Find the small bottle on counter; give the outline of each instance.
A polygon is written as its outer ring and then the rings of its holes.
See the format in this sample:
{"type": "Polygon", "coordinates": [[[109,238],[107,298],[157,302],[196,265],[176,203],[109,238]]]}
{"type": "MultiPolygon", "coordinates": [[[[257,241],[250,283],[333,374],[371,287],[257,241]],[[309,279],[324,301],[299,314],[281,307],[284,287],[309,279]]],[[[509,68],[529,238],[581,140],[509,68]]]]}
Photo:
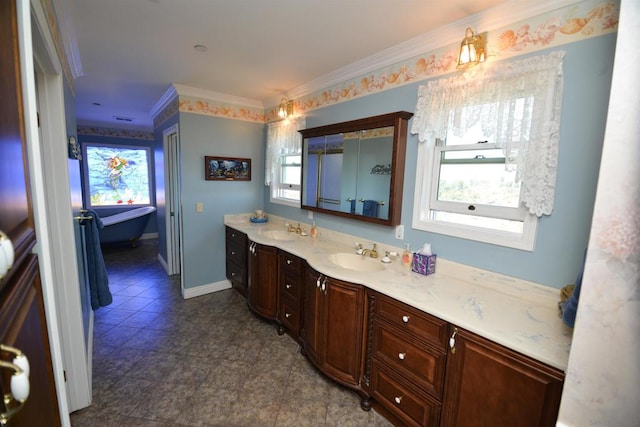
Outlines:
{"type": "Polygon", "coordinates": [[[310,234],[312,238],[317,238],[318,236],[318,231],[316,226],[315,221],[314,221],[310,230],[310,234]]]}
{"type": "Polygon", "coordinates": [[[412,254],[410,248],[410,244],[407,243],[403,252],[402,255],[401,261],[403,266],[411,268],[412,258],[412,254]]]}

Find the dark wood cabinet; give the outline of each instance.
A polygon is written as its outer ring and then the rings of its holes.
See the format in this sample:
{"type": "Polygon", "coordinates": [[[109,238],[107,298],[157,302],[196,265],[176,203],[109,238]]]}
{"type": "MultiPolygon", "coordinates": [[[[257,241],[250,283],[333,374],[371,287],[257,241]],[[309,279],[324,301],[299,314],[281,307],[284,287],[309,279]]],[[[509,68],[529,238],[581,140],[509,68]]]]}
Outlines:
{"type": "Polygon", "coordinates": [[[263,245],[249,241],[248,264],[249,271],[248,290],[248,304],[257,314],[269,320],[277,321],[277,248],[263,245]]]}
{"type": "Polygon", "coordinates": [[[303,261],[298,257],[284,251],[278,251],[278,320],[280,324],[279,333],[283,334],[286,330],[294,339],[298,340],[302,321],[302,307],[303,273],[303,261]]]}
{"type": "Polygon", "coordinates": [[[445,381],[446,351],[445,344],[447,339],[448,323],[436,318],[382,294],[370,291],[368,297],[371,314],[371,382],[370,393],[377,407],[381,406],[392,420],[400,424],[411,426],[439,426],[442,395],[445,381]]]}
{"type": "Polygon", "coordinates": [[[247,247],[247,238],[246,234],[226,226],[225,240],[226,256],[226,277],[231,283],[233,288],[242,295],[247,298],[247,247]]]}
{"type": "Polygon", "coordinates": [[[451,326],[452,347],[449,351],[447,364],[442,416],[442,426],[472,427],[528,426],[533,427],[554,426],[557,419],[564,377],[562,372],[465,330],[451,326]]]}
{"type": "Polygon", "coordinates": [[[248,270],[231,277],[241,283],[240,277],[247,277],[247,303],[260,317],[279,322],[279,333],[287,332],[301,344],[303,354],[329,378],[359,393],[363,410],[375,408],[395,425],[412,426],[533,426],[553,426],[557,419],[564,377],[563,372],[449,323],[383,294],[360,285],[332,278],[313,269],[302,259],[280,249],[251,242],[243,233],[227,228],[227,273],[244,264],[248,270]],[[244,242],[246,250],[238,253],[244,242]]]}
{"type": "Polygon", "coordinates": [[[308,268],[305,282],[303,340],[305,351],[312,362],[330,378],[363,394],[361,383],[364,371],[365,357],[365,322],[364,287],[332,278],[308,268]]]}

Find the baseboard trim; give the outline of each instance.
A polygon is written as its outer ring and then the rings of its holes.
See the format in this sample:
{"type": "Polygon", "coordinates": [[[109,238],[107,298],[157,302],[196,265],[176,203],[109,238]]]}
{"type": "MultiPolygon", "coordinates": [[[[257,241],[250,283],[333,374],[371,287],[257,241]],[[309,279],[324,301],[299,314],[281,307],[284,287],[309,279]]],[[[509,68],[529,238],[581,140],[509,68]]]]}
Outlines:
{"type": "Polygon", "coordinates": [[[231,288],[231,282],[227,280],[217,282],[213,283],[199,286],[191,288],[187,288],[183,290],[183,298],[187,299],[200,296],[207,294],[212,293],[231,288]]]}
{"type": "Polygon", "coordinates": [[[138,240],[155,239],[157,239],[159,235],[158,236],[158,232],[154,232],[156,233],[144,233],[140,236],[138,240]]]}
{"type": "Polygon", "coordinates": [[[167,263],[164,259],[160,253],[158,253],[157,256],[158,261],[161,265],[165,272],[169,275],[169,268],[167,263]]]}

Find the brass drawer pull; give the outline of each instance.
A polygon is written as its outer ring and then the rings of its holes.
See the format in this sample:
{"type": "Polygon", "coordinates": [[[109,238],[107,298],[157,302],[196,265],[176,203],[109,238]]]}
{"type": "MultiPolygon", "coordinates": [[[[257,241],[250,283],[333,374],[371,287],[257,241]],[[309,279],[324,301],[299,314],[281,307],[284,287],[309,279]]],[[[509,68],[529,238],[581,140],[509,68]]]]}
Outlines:
{"type": "Polygon", "coordinates": [[[403,397],[401,396],[396,396],[394,399],[395,403],[399,405],[400,405],[403,397]]]}
{"type": "Polygon", "coordinates": [[[404,360],[406,356],[406,353],[404,352],[402,352],[398,354],[398,358],[401,360],[404,360]]]}
{"type": "Polygon", "coordinates": [[[408,323],[409,321],[409,316],[405,315],[403,316],[402,317],[402,322],[404,323],[408,323]]]}

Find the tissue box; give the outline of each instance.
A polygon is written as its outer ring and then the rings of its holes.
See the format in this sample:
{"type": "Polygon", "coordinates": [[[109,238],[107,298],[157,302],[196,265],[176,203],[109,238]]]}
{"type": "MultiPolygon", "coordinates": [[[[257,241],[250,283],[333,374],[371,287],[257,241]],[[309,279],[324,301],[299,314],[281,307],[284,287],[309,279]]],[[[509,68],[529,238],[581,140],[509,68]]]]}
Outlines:
{"type": "Polygon", "coordinates": [[[427,255],[420,254],[418,253],[414,253],[412,263],[412,271],[420,274],[427,275],[435,273],[436,265],[437,254],[427,255]]]}

